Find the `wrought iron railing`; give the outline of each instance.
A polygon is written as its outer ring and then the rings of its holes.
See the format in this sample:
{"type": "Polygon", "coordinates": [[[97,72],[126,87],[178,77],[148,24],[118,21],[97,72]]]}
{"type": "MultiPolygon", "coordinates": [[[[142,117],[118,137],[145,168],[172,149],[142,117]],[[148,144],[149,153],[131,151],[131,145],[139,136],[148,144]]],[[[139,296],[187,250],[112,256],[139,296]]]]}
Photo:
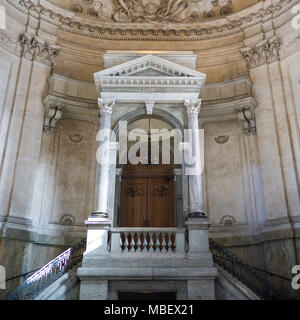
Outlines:
{"type": "MultiPolygon", "coordinates": [[[[285,299],[277,288],[273,285],[269,279],[272,276],[278,277],[289,281],[291,280],[251,266],[230,251],[213,240],[209,238],[209,243],[215,265],[216,264],[221,267],[251,290],[258,296],[263,299],[285,299]]],[[[62,276],[82,262],[82,258],[86,247],[86,238],[85,238],[64,252],[27,278],[13,293],[9,295],[8,300],[31,300],[35,298],[46,288],[57,280],[62,276]]]]}
{"type": "Polygon", "coordinates": [[[274,286],[270,280],[270,277],[277,277],[285,280],[290,281],[290,280],[284,277],[253,267],[249,265],[229,250],[219,244],[213,240],[209,239],[210,250],[213,257],[214,263],[221,267],[242,283],[258,296],[262,299],[267,300],[272,300],[276,299],[281,300],[286,299],[278,289],[274,286]]]}
{"type": "Polygon", "coordinates": [[[86,238],[78,243],[71,247],[30,276],[11,294],[9,295],[8,300],[31,300],[38,296],[42,291],[80,263],[81,263],[82,259],[86,246],[86,238]]]}

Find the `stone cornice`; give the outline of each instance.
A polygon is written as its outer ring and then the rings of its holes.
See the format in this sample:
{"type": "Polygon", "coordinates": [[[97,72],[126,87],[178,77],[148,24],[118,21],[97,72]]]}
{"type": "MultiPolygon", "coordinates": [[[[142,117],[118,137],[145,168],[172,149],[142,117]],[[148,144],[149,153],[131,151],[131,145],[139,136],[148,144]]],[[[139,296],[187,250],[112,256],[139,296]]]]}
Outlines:
{"type": "Polygon", "coordinates": [[[25,14],[27,9],[29,13],[32,17],[39,18],[43,22],[49,23],[60,28],[63,31],[87,37],[110,40],[149,40],[153,41],[157,40],[166,41],[193,41],[211,39],[215,39],[240,33],[249,28],[252,28],[258,24],[280,16],[297,3],[297,0],[279,0],[277,4],[273,4],[266,6],[261,3],[238,13],[230,15],[225,18],[199,23],[182,24],[176,23],[161,24],[133,23],[114,23],[94,20],[94,21],[77,17],[67,10],[60,9],[58,13],[41,5],[37,5],[30,0],[7,0],[5,1],[25,14]]]}

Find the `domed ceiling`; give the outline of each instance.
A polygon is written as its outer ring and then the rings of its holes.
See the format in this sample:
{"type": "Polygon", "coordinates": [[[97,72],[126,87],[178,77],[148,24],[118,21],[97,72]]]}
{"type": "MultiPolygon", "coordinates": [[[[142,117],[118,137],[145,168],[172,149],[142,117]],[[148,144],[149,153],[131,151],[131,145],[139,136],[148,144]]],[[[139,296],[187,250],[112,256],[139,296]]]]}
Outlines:
{"type": "Polygon", "coordinates": [[[86,17],[88,16],[92,19],[96,19],[99,21],[105,21],[129,23],[154,22],[177,23],[186,23],[197,22],[204,20],[227,15],[244,9],[261,1],[259,0],[63,0],[50,0],[48,1],[56,5],[72,11],[77,15],[86,17]]]}

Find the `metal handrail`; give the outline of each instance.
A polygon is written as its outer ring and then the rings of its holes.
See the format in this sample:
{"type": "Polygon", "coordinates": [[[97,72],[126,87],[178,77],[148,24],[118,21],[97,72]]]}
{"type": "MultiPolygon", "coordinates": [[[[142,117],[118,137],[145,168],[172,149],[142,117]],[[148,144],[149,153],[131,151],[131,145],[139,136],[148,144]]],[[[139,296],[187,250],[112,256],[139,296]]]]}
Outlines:
{"type": "MultiPolygon", "coordinates": [[[[250,266],[240,258],[227,249],[211,239],[209,239],[210,250],[212,254],[214,263],[221,267],[245,285],[256,294],[263,299],[284,299],[280,292],[268,279],[269,276],[275,276],[282,279],[290,281],[290,279],[250,266]]],[[[42,291],[69,271],[82,262],[82,258],[86,247],[86,238],[85,238],[64,252],[44,266],[35,272],[33,271],[26,274],[34,273],[28,277],[14,292],[9,295],[8,300],[31,300],[38,296],[42,291]]]]}
{"type": "Polygon", "coordinates": [[[269,279],[269,276],[275,276],[282,279],[291,281],[290,279],[253,267],[248,264],[229,250],[219,244],[215,240],[209,239],[210,250],[212,254],[214,263],[221,267],[246,286],[262,299],[267,300],[279,299],[281,300],[286,298],[281,294],[279,289],[274,286],[269,279]]]}
{"type": "Polygon", "coordinates": [[[86,246],[86,238],[65,251],[26,279],[13,293],[8,296],[8,300],[30,300],[34,299],[37,295],[54,282],[81,262],[86,246]]]}

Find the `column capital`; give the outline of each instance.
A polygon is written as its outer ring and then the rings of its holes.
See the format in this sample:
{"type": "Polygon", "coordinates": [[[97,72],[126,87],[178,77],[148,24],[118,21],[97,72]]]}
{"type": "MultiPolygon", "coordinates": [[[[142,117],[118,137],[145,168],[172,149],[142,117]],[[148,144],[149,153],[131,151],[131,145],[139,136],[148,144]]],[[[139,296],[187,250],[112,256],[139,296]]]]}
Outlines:
{"type": "Polygon", "coordinates": [[[187,109],[187,113],[190,114],[194,114],[198,115],[200,111],[201,103],[201,99],[196,99],[188,100],[190,99],[185,99],[184,104],[187,109]]]}
{"type": "Polygon", "coordinates": [[[261,41],[260,43],[256,44],[256,46],[252,48],[246,47],[248,48],[243,48],[241,51],[242,56],[246,59],[247,63],[249,69],[252,69],[264,64],[269,64],[279,59],[279,54],[280,44],[277,38],[276,37],[272,37],[271,39],[261,41]]]}
{"type": "Polygon", "coordinates": [[[102,113],[112,114],[112,109],[115,104],[116,99],[108,99],[98,98],[98,104],[100,115],[104,114],[102,113]]]}

